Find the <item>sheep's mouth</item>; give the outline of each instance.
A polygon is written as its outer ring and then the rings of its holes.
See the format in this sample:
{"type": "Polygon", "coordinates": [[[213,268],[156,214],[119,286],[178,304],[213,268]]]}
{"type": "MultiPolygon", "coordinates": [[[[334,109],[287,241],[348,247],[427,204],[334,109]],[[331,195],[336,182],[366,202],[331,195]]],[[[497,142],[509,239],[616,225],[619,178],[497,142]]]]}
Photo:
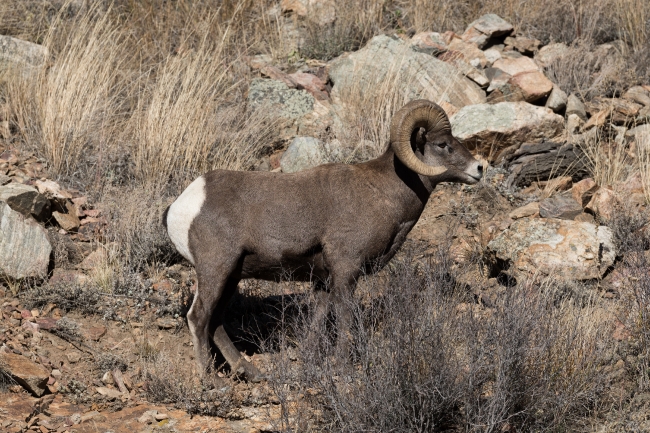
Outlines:
{"type": "Polygon", "coordinates": [[[466,173],[465,173],[469,181],[468,183],[473,184],[480,182],[480,181],[482,178],[482,176],[474,176],[470,174],[466,173]]]}

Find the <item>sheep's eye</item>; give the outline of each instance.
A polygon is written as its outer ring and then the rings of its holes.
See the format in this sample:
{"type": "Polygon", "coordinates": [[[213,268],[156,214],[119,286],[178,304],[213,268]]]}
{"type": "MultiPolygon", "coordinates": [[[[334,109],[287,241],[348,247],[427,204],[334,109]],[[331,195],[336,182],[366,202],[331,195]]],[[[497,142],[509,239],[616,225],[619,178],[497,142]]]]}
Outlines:
{"type": "Polygon", "coordinates": [[[435,144],[442,149],[444,149],[447,145],[447,143],[445,142],[440,142],[435,144]]]}

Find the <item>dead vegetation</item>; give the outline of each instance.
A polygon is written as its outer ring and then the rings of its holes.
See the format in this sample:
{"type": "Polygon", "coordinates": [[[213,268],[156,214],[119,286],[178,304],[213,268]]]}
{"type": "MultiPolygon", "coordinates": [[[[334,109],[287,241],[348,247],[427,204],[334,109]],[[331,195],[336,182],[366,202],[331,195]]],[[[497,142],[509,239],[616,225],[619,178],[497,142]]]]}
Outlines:
{"type": "MultiPolygon", "coordinates": [[[[34,79],[10,78],[0,92],[10,114],[12,146],[33,149],[47,159],[50,175],[86,192],[103,205],[108,221],[103,244],[115,251],[89,287],[72,284],[33,287],[21,291],[21,300],[32,309],[54,303],[63,311],[92,315],[125,324],[139,320],[145,304],[153,305],[158,316],[182,317],[187,308],[191,278],[178,272],[173,294],[152,290],[151,285],[178,260],[159,222],[163,210],[193,177],[212,168],[250,169],[259,155],[272,149],[279,126],[268,110],[246,111],[245,97],[251,72],[243,66],[244,56],[265,53],[286,64],[315,59],[321,61],[359,47],[379,32],[461,31],[481,13],[495,12],[513,23],[525,36],[568,43],[569,51],[548,69],[556,84],[587,99],[612,94],[650,77],[648,3],[642,0],[554,1],[395,1],[357,0],[343,4],[338,19],[329,24],[297,20],[307,33],[301,46],[289,45],[278,22],[282,17],[275,1],[223,1],[216,10],[211,2],[182,0],[174,2],[116,0],[97,4],[9,0],[0,4],[0,32],[45,44],[51,49],[48,64],[34,79]],[[597,44],[617,41],[621,62],[603,65],[590,50],[597,44]]],[[[586,290],[558,285],[552,280],[520,282],[516,287],[462,284],[449,252],[436,250],[432,264],[406,256],[392,265],[381,279],[364,278],[358,295],[347,300],[355,313],[354,352],[348,362],[341,362],[328,338],[313,339],[308,327],[308,302],[304,296],[274,296],[255,288],[234,299],[227,330],[250,352],[269,352],[269,386],[282,409],[279,431],[436,431],[451,428],[467,431],[566,431],[584,427],[614,406],[623,412],[634,394],[650,390],[650,287],[647,237],[637,235],[648,218],[622,212],[619,219],[607,223],[613,228],[621,255],[617,264],[634,294],[619,317],[633,337],[616,348],[609,338],[613,318],[599,297],[603,287],[586,290]],[[609,388],[622,389],[617,407],[609,388]]],[[[240,386],[234,378],[213,376],[214,382],[194,383],[188,366],[143,341],[136,350],[146,397],[153,402],[171,403],[192,413],[231,417],[242,402],[238,393],[221,385],[240,386]]],[[[403,104],[403,97],[390,91],[396,76],[344,96],[352,108],[346,135],[335,137],[360,150],[357,158],[374,157],[386,139],[391,114],[403,104]]],[[[602,186],[626,179],[630,158],[623,147],[610,146],[610,137],[596,137],[590,145],[593,176],[602,186]]],[[[125,370],[132,360],[106,352],[97,358],[97,370],[125,370]]],[[[81,381],[69,381],[67,394],[88,399],[86,387],[81,381]]],[[[649,176],[647,148],[637,148],[644,184],[649,176]]],[[[458,224],[478,225],[470,211],[458,206],[458,224]]],[[[481,265],[481,245],[467,262],[481,265]]],[[[10,383],[0,364],[0,388],[10,383]]],[[[63,245],[55,260],[69,260],[63,245]]]]}

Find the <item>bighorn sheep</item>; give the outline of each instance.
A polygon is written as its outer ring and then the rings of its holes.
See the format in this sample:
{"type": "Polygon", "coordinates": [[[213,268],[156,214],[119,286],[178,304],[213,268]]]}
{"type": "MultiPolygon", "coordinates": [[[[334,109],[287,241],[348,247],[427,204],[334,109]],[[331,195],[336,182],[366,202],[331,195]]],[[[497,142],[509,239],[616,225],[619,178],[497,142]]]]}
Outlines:
{"type": "MultiPolygon", "coordinates": [[[[163,217],[169,235],[178,252],[194,265],[197,273],[198,287],[187,317],[199,369],[203,373],[210,363],[209,334],[214,332],[214,342],[232,369],[246,375],[249,380],[258,380],[262,376],[254,366],[242,358],[223,328],[224,311],[240,280],[246,278],[277,280],[285,271],[298,281],[317,281],[328,290],[318,290],[314,320],[324,320],[332,303],[329,299],[344,291],[352,290],[360,273],[377,271],[393,257],[420,216],[432,191],[439,182],[477,183],[481,178],[483,167],[452,134],[447,115],[438,105],[426,100],[417,100],[407,104],[394,115],[391,123],[389,148],[377,159],[358,164],[328,164],[292,174],[214,170],[193,181],[168,209],[163,217]]],[[[342,341],[350,321],[349,313],[337,314],[338,342],[342,341]]]]}

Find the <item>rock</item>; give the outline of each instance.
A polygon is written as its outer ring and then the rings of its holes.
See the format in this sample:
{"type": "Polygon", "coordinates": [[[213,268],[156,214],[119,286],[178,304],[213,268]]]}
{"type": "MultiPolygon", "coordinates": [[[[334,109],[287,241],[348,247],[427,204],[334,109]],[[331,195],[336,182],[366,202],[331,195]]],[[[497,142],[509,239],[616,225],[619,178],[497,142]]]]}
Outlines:
{"type": "Polygon", "coordinates": [[[413,51],[419,52],[435,56],[437,56],[445,52],[449,49],[447,43],[442,35],[436,32],[420,32],[413,36],[410,41],[410,46],[413,51]]]}
{"type": "Polygon", "coordinates": [[[492,67],[497,68],[513,76],[523,72],[540,71],[540,70],[536,63],[532,59],[523,56],[518,58],[503,58],[499,60],[495,61],[492,67]]]}
{"type": "Polygon", "coordinates": [[[14,279],[21,279],[27,277],[44,277],[47,272],[52,249],[46,233],[45,229],[33,220],[28,218],[13,210],[5,202],[0,202],[0,275],[14,279]]]}
{"type": "Polygon", "coordinates": [[[572,143],[543,142],[541,143],[526,143],[519,146],[515,145],[505,150],[499,160],[504,162],[510,173],[506,181],[507,185],[525,186],[537,181],[549,179],[554,177],[568,175],[575,179],[580,179],[588,175],[587,159],[580,147],[572,143]]]}
{"type": "Polygon", "coordinates": [[[583,127],[584,130],[588,130],[594,127],[600,127],[604,126],[607,120],[612,112],[612,108],[607,108],[602,110],[590,117],[583,127]]]}
{"type": "Polygon", "coordinates": [[[296,119],[312,111],[314,103],[314,98],[308,92],[289,88],[285,83],[279,81],[267,79],[253,79],[249,88],[248,101],[250,105],[257,106],[264,105],[279,106],[280,110],[280,116],[290,119],[296,119]]]}
{"type": "Polygon", "coordinates": [[[475,83],[463,77],[461,72],[452,66],[438,59],[426,54],[413,51],[408,43],[398,38],[381,35],[371,39],[364,48],[356,52],[343,55],[331,61],[329,74],[333,84],[331,98],[342,107],[347,99],[354,98],[366,91],[373,91],[376,86],[386,85],[395,86],[395,91],[405,96],[406,101],[422,98],[431,100],[441,105],[448,104],[457,109],[466,105],[485,103],[485,93],[475,83]]]}
{"type": "Polygon", "coordinates": [[[75,214],[69,213],[63,213],[55,211],[52,215],[62,229],[66,231],[74,231],[78,229],[81,224],[79,218],[75,214]]]}
{"type": "Polygon", "coordinates": [[[512,211],[507,215],[510,219],[514,220],[526,217],[536,216],[539,212],[540,206],[539,202],[531,202],[512,211]]]}
{"type": "Polygon", "coordinates": [[[8,372],[11,377],[19,384],[28,391],[38,397],[44,394],[50,374],[44,367],[33,362],[25,356],[8,353],[4,353],[0,352],[0,362],[4,370],[8,372]]]}
{"type": "Polygon", "coordinates": [[[469,24],[462,36],[462,39],[467,42],[472,42],[477,44],[479,48],[485,47],[489,41],[493,38],[511,33],[514,29],[512,25],[504,20],[496,14],[486,14],[469,24]]]}
{"type": "Polygon", "coordinates": [[[515,74],[509,81],[509,83],[519,88],[526,102],[533,102],[549,95],[553,89],[553,84],[541,71],[529,71],[515,74]]]}
{"type": "Polygon", "coordinates": [[[74,350],[68,350],[65,354],[69,362],[73,364],[79,362],[81,359],[81,352],[74,350]]]}
{"type": "Polygon", "coordinates": [[[454,51],[460,53],[466,62],[476,68],[482,68],[486,67],[488,62],[483,51],[478,48],[476,44],[465,42],[460,39],[455,38],[451,41],[449,45],[449,49],[454,51]]]}
{"type": "Polygon", "coordinates": [[[487,90],[488,92],[492,92],[494,90],[499,89],[507,85],[509,81],[512,76],[498,68],[487,68],[484,72],[486,77],[489,80],[490,84],[487,90]]]}
{"type": "Polygon", "coordinates": [[[50,217],[51,211],[50,201],[43,195],[39,193],[37,189],[31,186],[17,183],[10,183],[0,187],[0,201],[4,201],[14,210],[26,216],[31,216],[40,221],[45,221],[50,217]]]}
{"type": "Polygon", "coordinates": [[[552,64],[558,59],[564,56],[569,52],[569,48],[566,44],[562,43],[553,43],[543,47],[535,54],[534,59],[541,67],[546,68],[552,64]]]}
{"type": "Polygon", "coordinates": [[[8,36],[0,35],[0,73],[15,67],[28,72],[32,69],[43,65],[48,53],[47,48],[37,44],[8,36]]]}
{"type": "Polygon", "coordinates": [[[38,191],[40,193],[51,199],[53,198],[62,200],[73,199],[72,194],[62,188],[58,183],[51,180],[36,180],[34,184],[38,191]]]}
{"type": "Polygon", "coordinates": [[[562,112],[566,107],[568,99],[567,94],[563,91],[557,86],[553,84],[553,88],[546,102],[545,106],[553,111],[553,112],[558,113],[562,112]]]}
{"type": "Polygon", "coordinates": [[[571,190],[571,194],[575,201],[579,203],[583,208],[588,204],[591,199],[593,195],[599,188],[595,181],[591,178],[586,178],[574,184],[571,190]]]}
{"type": "Polygon", "coordinates": [[[321,100],[325,100],[329,99],[325,84],[320,78],[315,75],[301,72],[297,72],[289,75],[291,80],[296,83],[296,89],[305,89],[317,99],[321,100]]]}
{"type": "Polygon", "coordinates": [[[83,260],[78,266],[79,269],[86,270],[92,270],[97,268],[106,264],[108,259],[108,254],[105,248],[99,247],[87,256],[83,260]]]}
{"type": "Polygon", "coordinates": [[[453,135],[463,141],[465,145],[488,158],[490,162],[495,161],[502,150],[510,145],[533,141],[539,141],[556,136],[562,132],[564,125],[563,118],[547,108],[534,106],[525,102],[502,102],[495,104],[481,104],[464,107],[450,119],[453,135]]]}
{"type": "Polygon", "coordinates": [[[287,74],[276,67],[271,65],[263,66],[260,71],[262,75],[271,79],[271,80],[278,81],[284,83],[288,87],[292,89],[296,89],[296,82],[292,79],[287,74]]]}
{"type": "Polygon", "coordinates": [[[511,46],[515,49],[523,54],[531,55],[538,50],[541,43],[539,40],[525,37],[521,36],[515,37],[507,37],[504,41],[505,44],[511,46]]]}
{"type": "Polygon", "coordinates": [[[498,50],[493,47],[484,51],[484,54],[488,63],[488,66],[492,66],[494,62],[502,58],[502,56],[501,51],[498,50]]]}
{"type": "Polygon", "coordinates": [[[569,134],[575,134],[579,132],[583,127],[585,123],[577,114],[570,114],[567,116],[566,129],[569,134]]]}
{"type": "Polygon", "coordinates": [[[145,424],[150,424],[156,421],[155,417],[158,413],[157,410],[153,409],[145,412],[138,418],[138,422],[145,424]]]}
{"type": "Polygon", "coordinates": [[[104,387],[95,387],[96,391],[100,394],[105,396],[110,400],[114,400],[120,398],[123,394],[119,391],[115,389],[104,387]]]}
{"type": "Polygon", "coordinates": [[[512,223],[508,229],[503,232],[488,244],[488,250],[508,267],[507,271],[516,278],[539,272],[559,278],[573,280],[584,280],[600,278],[613,263],[615,258],[615,251],[612,232],[608,227],[603,226],[599,227],[589,223],[555,219],[522,218],[512,223]]]}
{"type": "Polygon", "coordinates": [[[582,206],[572,198],[561,195],[555,195],[555,196],[542,200],[539,204],[539,213],[541,218],[554,218],[566,220],[572,220],[577,216],[581,214],[583,210],[582,206]]]}
{"type": "Polygon", "coordinates": [[[296,137],[292,141],[287,150],[282,156],[280,162],[283,172],[290,173],[300,171],[320,165],[328,162],[328,160],[325,147],[321,141],[312,137],[296,137]]]}
{"type": "Polygon", "coordinates": [[[92,326],[82,328],[81,332],[84,338],[94,341],[98,341],[105,335],[107,331],[106,327],[102,325],[92,326]]]}
{"type": "Polygon", "coordinates": [[[178,321],[172,318],[168,317],[161,317],[157,319],[156,320],[156,325],[157,325],[159,329],[174,329],[178,327],[178,321]]]}
{"type": "Polygon", "coordinates": [[[439,56],[438,58],[453,66],[461,72],[466,77],[470,79],[483,88],[488,87],[489,81],[482,71],[473,66],[469,63],[460,55],[455,51],[449,51],[439,56]]]}
{"type": "Polygon", "coordinates": [[[572,186],[573,181],[571,176],[562,176],[558,177],[548,180],[539,183],[544,185],[545,190],[550,191],[564,191],[569,190],[572,186]]]}
{"type": "Polygon", "coordinates": [[[586,121],[587,119],[586,111],[584,103],[574,94],[570,94],[567,100],[566,113],[567,116],[574,114],[578,116],[581,120],[586,121]]]}
{"type": "Polygon", "coordinates": [[[598,216],[601,221],[611,221],[615,213],[621,205],[621,201],[614,191],[608,188],[600,188],[595,192],[594,192],[590,201],[585,207],[585,210],[593,214],[598,216]]]}
{"type": "Polygon", "coordinates": [[[642,86],[634,86],[626,91],[623,95],[623,98],[645,106],[650,106],[650,93],[642,86]]]}
{"type": "Polygon", "coordinates": [[[78,271],[55,268],[49,280],[50,285],[55,285],[57,284],[62,285],[73,285],[82,286],[88,284],[88,277],[83,273],[78,271]]]}

